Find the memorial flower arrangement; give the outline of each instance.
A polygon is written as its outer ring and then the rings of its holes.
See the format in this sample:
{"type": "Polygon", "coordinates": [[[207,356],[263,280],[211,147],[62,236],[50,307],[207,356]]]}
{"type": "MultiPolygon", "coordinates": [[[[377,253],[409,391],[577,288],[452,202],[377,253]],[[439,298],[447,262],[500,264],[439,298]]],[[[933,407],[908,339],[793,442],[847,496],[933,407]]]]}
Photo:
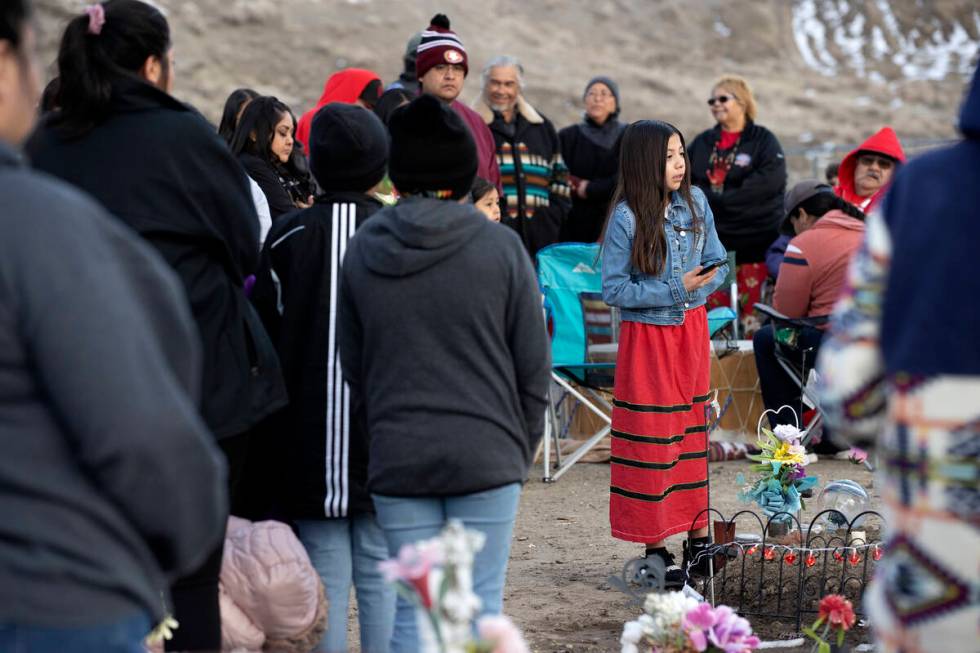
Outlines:
{"type": "MultiPolygon", "coordinates": [[[[758,443],[762,453],[747,456],[757,463],[750,468],[761,475],[754,481],[748,484],[743,475],[739,473],[738,483],[742,488],[738,497],[745,502],[755,502],[770,518],[780,513],[796,513],[805,507],[801,494],[818,483],[817,477],[807,475],[808,455],[801,441],[803,434],[797,427],[790,425],[779,425],[772,430],[760,428],[758,443]]],[[[776,521],[789,520],[788,515],[782,515],[776,521]]]]}
{"type": "Polygon", "coordinates": [[[738,616],[729,606],[712,607],[680,592],[647,595],[643,613],[637,620],[626,622],[621,639],[621,653],[749,653],[758,647],[759,642],[747,620],[738,616]]]}
{"type": "Polygon", "coordinates": [[[809,627],[803,628],[803,633],[815,641],[813,653],[831,653],[831,644],[827,640],[828,636],[835,635],[838,648],[843,646],[846,633],[853,627],[856,621],[856,616],[851,602],[839,594],[830,594],[821,599],[818,608],[818,619],[809,627]],[[818,634],[817,629],[822,629],[818,634]]]}
{"type": "Polygon", "coordinates": [[[402,547],[397,558],[381,562],[379,567],[387,582],[394,584],[399,594],[416,607],[419,635],[419,650],[425,653],[529,653],[529,649],[517,627],[506,616],[483,616],[475,622],[478,638],[474,638],[473,621],[481,606],[479,597],[472,592],[472,570],[474,554],[483,547],[485,538],[482,533],[465,529],[459,521],[452,519],[438,537],[402,547]]]}

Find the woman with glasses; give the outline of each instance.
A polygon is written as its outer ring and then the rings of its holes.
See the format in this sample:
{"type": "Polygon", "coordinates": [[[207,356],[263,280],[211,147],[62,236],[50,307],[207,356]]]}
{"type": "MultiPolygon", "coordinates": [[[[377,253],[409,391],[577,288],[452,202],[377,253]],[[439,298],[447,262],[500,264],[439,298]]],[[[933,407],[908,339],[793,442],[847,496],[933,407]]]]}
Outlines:
{"type": "MultiPolygon", "coordinates": [[[[689,147],[692,181],[705,192],[713,212],[721,241],[727,250],[735,252],[742,332],[750,337],[758,327],[758,321],[751,313],[751,307],[760,300],[762,284],[769,275],[764,260],[767,248],[778,236],[778,228],[783,216],[783,198],[787,177],[785,161],[780,143],[770,131],[755,123],[757,108],[751,89],[744,78],[734,75],[724,75],[716,81],[707,102],[717,124],[696,137],[689,147]]],[[[709,307],[728,304],[727,291],[721,291],[709,299],[709,307]]]]}
{"type": "Polygon", "coordinates": [[[572,205],[563,229],[561,241],[596,242],[601,234],[617,179],[620,140],[625,126],[619,122],[620,100],[618,85],[609,77],[599,76],[589,81],[583,94],[585,113],[580,123],[566,127],[559,132],[562,156],[570,174],[572,205]]]}

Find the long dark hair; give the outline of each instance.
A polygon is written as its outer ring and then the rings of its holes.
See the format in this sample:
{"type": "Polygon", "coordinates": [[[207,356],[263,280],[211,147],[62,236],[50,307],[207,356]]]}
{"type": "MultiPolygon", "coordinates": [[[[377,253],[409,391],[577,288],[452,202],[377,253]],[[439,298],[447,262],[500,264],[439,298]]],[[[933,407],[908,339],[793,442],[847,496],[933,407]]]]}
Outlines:
{"type": "Polygon", "coordinates": [[[633,267],[646,274],[659,275],[665,263],[667,251],[667,243],[664,231],[665,211],[672,199],[666,185],[667,148],[670,136],[679,136],[686,165],[684,178],[678,191],[689,207],[694,222],[693,227],[696,231],[703,229],[703,217],[697,213],[691,191],[691,168],[683,136],[677,128],[668,123],[655,120],[642,120],[629,125],[623,133],[620,150],[618,182],[611,203],[607,225],[618,204],[624,200],[635,216],[635,234],[630,260],[633,267]]]}
{"type": "Polygon", "coordinates": [[[864,221],[866,216],[859,208],[843,199],[831,192],[822,192],[816,194],[794,207],[790,213],[791,216],[798,216],[801,208],[808,214],[818,218],[832,210],[839,210],[850,216],[859,220],[864,221]]]}
{"type": "Polygon", "coordinates": [[[275,97],[269,96],[261,96],[252,100],[246,108],[242,115],[231,142],[231,150],[237,156],[243,153],[248,153],[259,157],[265,161],[278,163],[271,151],[271,145],[275,132],[275,127],[284,116],[288,115],[292,117],[295,132],[296,120],[289,107],[275,97]]]}
{"type": "Polygon", "coordinates": [[[230,145],[238,123],[239,115],[244,104],[259,97],[259,93],[249,88],[239,88],[232,92],[225,102],[221,119],[218,129],[218,134],[224,141],[230,145]]]}
{"type": "Polygon", "coordinates": [[[73,135],[81,135],[107,116],[112,92],[113,81],[123,76],[137,77],[147,58],[153,56],[159,58],[164,78],[170,75],[167,54],[171,46],[170,30],[167,20],[158,9],[138,0],[109,0],[101,4],[105,14],[105,21],[98,33],[90,33],[88,14],[78,15],[68,23],[62,38],[58,54],[58,77],[60,81],[56,101],[60,110],[53,115],[53,123],[73,135]]]}
{"type": "Polygon", "coordinates": [[[32,16],[32,8],[29,2],[22,0],[4,0],[0,10],[0,40],[8,41],[15,52],[21,52],[21,44],[24,28],[32,16]]]}

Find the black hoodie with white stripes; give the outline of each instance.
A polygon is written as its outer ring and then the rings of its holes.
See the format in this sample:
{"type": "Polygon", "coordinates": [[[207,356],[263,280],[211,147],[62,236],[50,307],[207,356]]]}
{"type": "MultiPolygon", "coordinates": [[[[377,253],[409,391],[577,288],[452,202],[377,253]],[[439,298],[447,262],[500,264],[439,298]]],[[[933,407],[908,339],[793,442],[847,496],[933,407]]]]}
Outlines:
{"type": "Polygon", "coordinates": [[[278,511],[285,517],[299,519],[339,518],[374,510],[365,486],[367,450],[362,415],[353,409],[355,403],[341,373],[336,316],[341,264],[349,241],[357,228],[383,205],[363,193],[333,192],[318,197],[313,207],[284,216],[275,222],[266,240],[252,298],[279,353],[291,403],[274,420],[265,467],[268,471],[267,492],[277,495],[278,511]]]}

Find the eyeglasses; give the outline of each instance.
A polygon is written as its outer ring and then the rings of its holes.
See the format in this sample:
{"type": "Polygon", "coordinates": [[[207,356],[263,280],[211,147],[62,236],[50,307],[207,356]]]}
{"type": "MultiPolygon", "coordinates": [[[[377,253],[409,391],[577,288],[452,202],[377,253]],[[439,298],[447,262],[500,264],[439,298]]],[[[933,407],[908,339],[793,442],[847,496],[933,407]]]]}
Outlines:
{"type": "Polygon", "coordinates": [[[709,106],[713,106],[717,103],[723,104],[727,103],[730,99],[733,100],[738,99],[733,96],[725,95],[721,95],[719,96],[710,98],[706,101],[709,106]]]}
{"type": "Polygon", "coordinates": [[[869,168],[875,163],[877,163],[879,168],[883,170],[888,170],[892,168],[895,163],[892,159],[871,154],[863,154],[858,157],[858,163],[869,168]]]}

